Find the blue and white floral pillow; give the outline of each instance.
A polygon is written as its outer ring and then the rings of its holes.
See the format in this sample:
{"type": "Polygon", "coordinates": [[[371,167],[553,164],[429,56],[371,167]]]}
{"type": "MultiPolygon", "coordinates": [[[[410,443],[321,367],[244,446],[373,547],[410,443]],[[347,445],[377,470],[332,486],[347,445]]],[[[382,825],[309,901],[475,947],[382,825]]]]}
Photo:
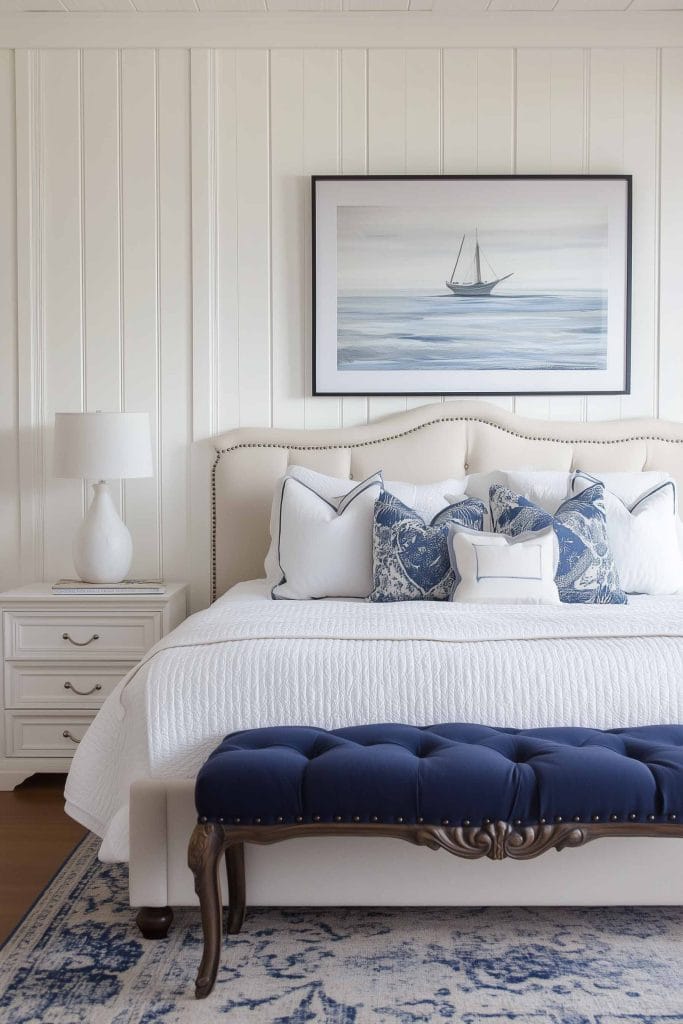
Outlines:
{"type": "Polygon", "coordinates": [[[627,604],[608,543],[603,485],[597,482],[578,495],[563,502],[553,516],[522,496],[501,485],[493,485],[490,490],[490,505],[493,530],[512,536],[543,530],[552,524],[559,542],[559,561],[555,579],[562,603],[627,604]]]}
{"type": "Polygon", "coordinates": [[[486,507],[479,499],[465,498],[444,508],[427,525],[420,515],[389,492],[383,490],[375,503],[373,531],[373,588],[369,599],[374,602],[390,602],[412,600],[449,600],[456,579],[451,568],[448,550],[448,532],[452,523],[482,530],[486,507]]]}

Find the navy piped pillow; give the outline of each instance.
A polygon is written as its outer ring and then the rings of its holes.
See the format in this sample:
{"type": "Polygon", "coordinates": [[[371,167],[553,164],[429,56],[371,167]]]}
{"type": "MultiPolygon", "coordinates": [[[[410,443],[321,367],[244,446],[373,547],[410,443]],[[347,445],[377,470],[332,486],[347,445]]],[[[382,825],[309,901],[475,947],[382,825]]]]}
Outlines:
{"type": "Polygon", "coordinates": [[[482,530],[486,507],[479,499],[466,498],[443,509],[427,525],[418,513],[387,491],[382,491],[375,504],[373,527],[373,587],[369,600],[375,602],[389,602],[413,600],[448,600],[455,583],[455,576],[451,567],[448,550],[449,526],[456,524],[482,530]]]}
{"type": "Polygon", "coordinates": [[[514,536],[524,533],[540,531],[552,525],[559,543],[559,561],[555,578],[561,601],[567,603],[626,604],[627,598],[620,585],[619,576],[608,544],[603,484],[597,483],[585,489],[582,493],[563,502],[553,516],[526,498],[501,485],[494,484],[490,489],[491,518],[494,531],[514,536]]]}

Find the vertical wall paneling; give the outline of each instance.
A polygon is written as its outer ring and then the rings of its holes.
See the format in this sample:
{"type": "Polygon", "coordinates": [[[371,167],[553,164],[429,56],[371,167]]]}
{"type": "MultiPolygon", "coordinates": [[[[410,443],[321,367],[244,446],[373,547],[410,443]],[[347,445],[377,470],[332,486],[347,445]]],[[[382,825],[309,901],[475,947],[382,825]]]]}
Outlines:
{"type": "Polygon", "coordinates": [[[271,209],[272,351],[273,422],[275,426],[303,427],[305,420],[305,350],[303,342],[307,312],[304,306],[306,287],[303,263],[304,225],[308,216],[307,191],[303,168],[304,141],[303,136],[303,51],[294,49],[272,51],[270,60],[271,82],[270,110],[271,126],[271,159],[270,166],[272,205],[271,209]]]}
{"type": "Polygon", "coordinates": [[[42,134],[41,188],[43,207],[43,239],[41,297],[45,351],[45,399],[43,428],[45,493],[44,570],[48,578],[58,578],[71,572],[70,540],[83,515],[84,489],[80,481],[56,479],[53,469],[54,414],[59,411],[80,411],[83,407],[85,387],[83,281],[84,271],[82,241],[82,185],[81,54],[76,50],[47,50],[42,53],[42,134]]]}
{"type": "Polygon", "coordinates": [[[15,55],[17,230],[17,381],[18,452],[20,496],[20,566],[22,583],[44,578],[45,489],[43,427],[45,413],[44,378],[45,344],[42,309],[43,208],[41,167],[42,157],[42,89],[40,53],[34,50],[18,50],[15,55]]]}
{"type": "Polygon", "coordinates": [[[683,49],[664,49],[662,56],[661,159],[660,265],[659,358],[659,401],[658,414],[663,417],[678,420],[683,420],[683,345],[681,339],[683,320],[683,290],[680,285],[683,271],[683,186],[681,176],[683,156],[683,49]]]}
{"type": "MultiPolygon", "coordinates": [[[[304,146],[303,161],[307,204],[310,209],[310,175],[314,173],[329,174],[340,173],[340,84],[339,80],[340,58],[337,50],[305,50],[303,61],[303,142],[304,146]]],[[[305,219],[304,252],[303,256],[305,295],[304,339],[305,363],[305,427],[335,427],[341,424],[341,399],[334,397],[315,397],[311,396],[312,382],[312,335],[311,312],[312,306],[311,219],[308,213],[305,219]]]]}
{"type": "Polygon", "coordinates": [[[163,428],[160,400],[158,205],[158,61],[156,52],[149,49],[129,49],[122,52],[122,196],[124,387],[124,406],[127,411],[148,411],[151,417],[155,478],[125,481],[124,490],[126,521],[133,537],[135,573],[140,576],[155,576],[163,571],[163,540],[160,510],[160,432],[163,428]]]}
{"type": "Polygon", "coordinates": [[[657,244],[658,227],[659,181],[658,121],[659,117],[659,79],[658,55],[655,49],[625,50],[623,167],[634,175],[632,270],[633,290],[631,336],[631,394],[619,399],[619,409],[613,414],[623,417],[655,415],[656,405],[657,291],[658,287],[657,244]]]}
{"type": "Polygon", "coordinates": [[[210,233],[215,245],[215,266],[211,286],[214,290],[216,342],[215,367],[218,406],[217,425],[220,431],[239,426],[241,416],[240,379],[239,244],[238,189],[238,135],[237,56],[235,50],[217,50],[215,54],[215,82],[213,94],[213,121],[214,143],[211,153],[212,162],[207,178],[213,191],[210,215],[214,220],[210,233]]]}
{"type": "MultiPolygon", "coordinates": [[[[372,50],[368,53],[368,161],[370,174],[400,174],[406,171],[406,52],[402,50],[372,50]]],[[[405,397],[369,397],[368,407],[370,419],[405,410],[407,406],[405,397]]]]}
{"type": "Polygon", "coordinates": [[[17,446],[17,306],[16,239],[15,78],[14,53],[9,49],[0,50],[0,138],[6,141],[0,148],[0,464],[2,468],[0,479],[0,520],[3,526],[0,536],[0,588],[5,588],[20,579],[20,521],[18,453],[17,446]]]}
{"type": "MultiPolygon", "coordinates": [[[[340,78],[341,128],[340,173],[345,174],[365,174],[367,169],[367,51],[359,49],[346,49],[341,52],[340,78]]],[[[368,418],[368,400],[363,396],[357,397],[352,396],[342,398],[342,425],[348,426],[366,423],[368,418]]]]}
{"type": "Polygon", "coordinates": [[[216,434],[219,428],[219,365],[217,317],[217,261],[216,221],[217,192],[215,147],[216,143],[216,52],[206,49],[192,49],[190,56],[192,258],[192,327],[193,335],[192,358],[193,384],[193,438],[196,442],[216,434]]]}
{"type": "Polygon", "coordinates": [[[236,149],[238,252],[237,267],[239,334],[239,367],[240,421],[241,425],[262,425],[271,423],[270,306],[269,84],[269,60],[267,52],[262,50],[247,50],[236,53],[235,73],[237,109],[238,115],[236,149]]]}
{"type": "Polygon", "coordinates": [[[187,50],[159,50],[157,82],[158,116],[158,303],[160,360],[159,365],[159,401],[161,436],[159,475],[161,500],[160,512],[163,543],[163,572],[167,579],[185,578],[188,567],[188,444],[191,440],[190,367],[192,310],[191,291],[190,123],[189,56],[187,50]]]}
{"type": "Polygon", "coordinates": [[[443,76],[442,97],[443,119],[443,172],[449,174],[473,174],[477,172],[478,98],[477,50],[467,49],[445,49],[443,53],[443,76]]]}
{"type": "MultiPolygon", "coordinates": [[[[84,406],[87,411],[116,411],[121,409],[122,389],[122,337],[120,252],[121,219],[119,57],[116,50],[85,50],[82,56],[82,166],[83,182],[82,201],[83,223],[82,244],[84,303],[84,406]]],[[[121,482],[112,480],[111,488],[115,503],[121,505],[121,482]]]]}

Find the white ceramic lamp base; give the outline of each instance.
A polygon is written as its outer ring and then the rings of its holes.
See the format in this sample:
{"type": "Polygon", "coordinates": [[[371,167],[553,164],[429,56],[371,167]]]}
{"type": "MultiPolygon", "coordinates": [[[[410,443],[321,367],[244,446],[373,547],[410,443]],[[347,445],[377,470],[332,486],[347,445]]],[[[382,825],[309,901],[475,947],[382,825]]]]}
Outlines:
{"type": "Polygon", "coordinates": [[[129,530],[121,519],[115,506],[107,482],[101,481],[93,485],[94,497],[86,516],[76,534],[73,546],[73,558],[76,571],[80,579],[89,583],[118,583],[128,576],[132,559],[132,540],[129,530]]]}

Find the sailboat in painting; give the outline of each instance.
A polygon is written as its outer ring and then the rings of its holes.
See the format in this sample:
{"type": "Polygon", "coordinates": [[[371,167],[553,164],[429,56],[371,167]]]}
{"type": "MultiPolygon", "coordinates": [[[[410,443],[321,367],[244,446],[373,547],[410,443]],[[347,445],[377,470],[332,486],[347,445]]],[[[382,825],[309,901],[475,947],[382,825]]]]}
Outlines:
{"type": "Polygon", "coordinates": [[[463,297],[490,296],[493,290],[498,284],[512,276],[513,272],[498,278],[486,281],[482,279],[481,264],[481,252],[477,234],[475,237],[474,266],[475,280],[468,282],[455,282],[455,276],[462,254],[467,235],[463,235],[458,254],[450,279],[444,283],[454,295],[463,297]]]}

